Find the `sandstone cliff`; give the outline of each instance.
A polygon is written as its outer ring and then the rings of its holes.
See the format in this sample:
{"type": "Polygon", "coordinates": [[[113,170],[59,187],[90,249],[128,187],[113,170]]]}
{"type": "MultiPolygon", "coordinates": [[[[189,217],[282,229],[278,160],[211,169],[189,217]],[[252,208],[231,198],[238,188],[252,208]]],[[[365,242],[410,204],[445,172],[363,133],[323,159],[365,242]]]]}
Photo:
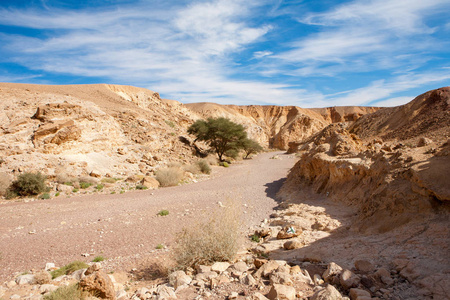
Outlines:
{"type": "Polygon", "coordinates": [[[222,105],[211,103],[194,103],[186,105],[189,109],[197,113],[205,118],[210,117],[226,117],[234,121],[245,125],[250,137],[256,140],[265,146],[278,149],[287,150],[290,142],[301,140],[320,130],[330,123],[339,122],[352,122],[357,120],[360,116],[377,110],[377,108],[369,107],[346,107],[315,109],[305,109],[293,106],[260,106],[254,105],[248,106],[222,105]]]}

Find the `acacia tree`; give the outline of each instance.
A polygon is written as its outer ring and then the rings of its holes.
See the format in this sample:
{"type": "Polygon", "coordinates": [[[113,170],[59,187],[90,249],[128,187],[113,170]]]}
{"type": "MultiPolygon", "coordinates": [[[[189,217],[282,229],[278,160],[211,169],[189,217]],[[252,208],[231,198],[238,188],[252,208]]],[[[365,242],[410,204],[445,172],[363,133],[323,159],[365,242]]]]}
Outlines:
{"type": "Polygon", "coordinates": [[[221,117],[217,118],[209,118],[206,120],[198,120],[188,128],[188,133],[195,135],[196,137],[195,141],[204,141],[210,145],[214,149],[218,156],[220,161],[223,161],[223,155],[228,151],[233,149],[237,150],[242,148],[243,141],[247,138],[247,134],[243,126],[233,122],[226,118],[221,117]]]}
{"type": "Polygon", "coordinates": [[[256,141],[255,140],[246,138],[242,142],[242,149],[244,150],[245,154],[245,158],[248,158],[250,154],[255,154],[262,151],[263,149],[263,147],[256,141]]]}

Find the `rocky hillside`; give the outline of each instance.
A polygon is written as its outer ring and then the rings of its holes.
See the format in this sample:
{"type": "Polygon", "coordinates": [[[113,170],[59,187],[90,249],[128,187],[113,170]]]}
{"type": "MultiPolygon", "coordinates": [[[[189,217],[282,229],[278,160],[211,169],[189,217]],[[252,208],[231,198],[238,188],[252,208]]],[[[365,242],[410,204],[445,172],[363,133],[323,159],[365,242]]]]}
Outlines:
{"type": "Polygon", "coordinates": [[[207,103],[185,105],[173,100],[161,99],[158,93],[146,89],[126,86],[100,84],[96,85],[74,85],[60,86],[0,83],[0,156],[2,160],[0,171],[11,176],[26,171],[40,171],[51,178],[57,176],[60,170],[77,177],[83,176],[108,177],[127,177],[137,174],[152,175],[155,170],[171,162],[188,163],[194,159],[191,140],[185,129],[199,118],[224,116],[246,126],[250,136],[266,147],[285,149],[290,141],[304,138],[321,129],[332,121],[340,119],[334,116],[339,113],[344,119],[353,120],[371,109],[353,108],[340,109],[338,113],[333,113],[334,118],[327,118],[325,109],[319,113],[295,107],[261,106],[225,106],[207,103]]]}
{"type": "Polygon", "coordinates": [[[211,103],[195,103],[186,105],[189,109],[204,117],[227,117],[234,121],[245,125],[251,138],[258,140],[262,144],[274,148],[286,150],[290,142],[304,139],[323,128],[330,123],[339,122],[353,122],[363,115],[378,110],[378,108],[368,107],[338,107],[318,109],[305,109],[293,106],[258,106],[254,105],[248,106],[222,105],[211,103]]]}
{"type": "Polygon", "coordinates": [[[192,149],[180,140],[179,136],[185,135],[187,126],[197,117],[180,104],[161,100],[158,94],[149,90],[125,86],[100,85],[54,86],[11,84],[2,83],[0,87],[1,106],[0,113],[0,156],[3,160],[1,171],[12,173],[38,170],[51,177],[60,169],[74,176],[90,175],[101,176],[127,176],[135,174],[145,174],[151,172],[156,168],[174,160],[186,162],[192,159],[192,149]]]}
{"type": "Polygon", "coordinates": [[[448,229],[450,209],[450,187],[447,182],[450,175],[450,143],[448,139],[450,131],[449,87],[424,93],[406,105],[393,108],[388,108],[363,116],[352,125],[341,123],[332,124],[316,134],[300,142],[291,144],[291,149],[299,153],[301,158],[291,171],[280,193],[287,203],[292,203],[311,192],[321,197],[356,208],[356,215],[349,227],[353,231],[368,234],[389,244],[394,249],[383,257],[379,255],[384,250],[380,248],[374,259],[382,259],[394,261],[399,258],[404,263],[398,269],[408,281],[413,282],[420,288],[427,288],[422,297],[429,296],[439,299],[450,292],[446,289],[437,288],[430,282],[437,282],[436,272],[447,275],[450,271],[450,263],[439,263],[449,250],[450,236],[448,229]],[[395,246],[395,239],[405,241],[400,245],[395,246]]]}

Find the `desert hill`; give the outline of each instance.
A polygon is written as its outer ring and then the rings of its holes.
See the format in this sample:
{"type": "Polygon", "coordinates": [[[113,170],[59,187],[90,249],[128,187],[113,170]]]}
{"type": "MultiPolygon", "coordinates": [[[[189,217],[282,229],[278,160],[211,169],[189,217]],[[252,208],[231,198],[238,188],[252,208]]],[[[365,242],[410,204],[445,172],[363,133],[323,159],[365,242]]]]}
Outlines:
{"type": "MultiPolygon", "coordinates": [[[[409,103],[398,107],[381,109],[373,113],[365,115],[351,125],[347,123],[334,123],[308,138],[290,144],[290,150],[299,154],[301,158],[291,170],[279,195],[287,203],[295,204],[299,199],[318,198],[327,199],[342,205],[354,207],[357,211],[348,227],[350,232],[365,234],[366,243],[371,244],[374,253],[371,259],[394,266],[400,275],[420,289],[420,297],[417,293],[413,296],[422,299],[444,299],[448,293],[450,265],[447,258],[450,242],[449,238],[450,188],[448,181],[450,174],[450,133],[449,86],[422,94],[409,103]]],[[[324,251],[320,242],[308,251],[319,251],[329,257],[336,257],[336,253],[348,252],[348,246],[343,242],[351,233],[341,235],[333,242],[333,251],[324,251]]]]}
{"type": "Polygon", "coordinates": [[[210,103],[201,103],[184,105],[175,100],[161,99],[158,93],[146,89],[128,86],[100,84],[88,85],[64,85],[60,86],[4,83],[0,83],[1,110],[0,115],[0,155],[4,162],[1,166],[1,171],[11,174],[38,170],[51,177],[56,175],[58,169],[63,169],[74,176],[86,176],[91,174],[99,177],[108,176],[128,177],[134,174],[153,174],[154,170],[166,166],[169,162],[189,163],[194,159],[192,146],[186,128],[199,118],[224,116],[246,126],[249,136],[267,147],[286,149],[290,141],[304,138],[321,129],[333,121],[354,120],[365,113],[376,110],[372,108],[340,108],[329,117],[326,109],[318,112],[297,107],[259,106],[227,106],[210,103]]]}
{"type": "Polygon", "coordinates": [[[278,149],[287,150],[290,142],[301,140],[320,130],[329,124],[337,122],[353,122],[363,115],[373,112],[380,108],[370,107],[337,107],[317,109],[306,109],[294,106],[276,106],[270,105],[264,106],[252,105],[248,106],[226,105],[221,105],[213,103],[192,103],[185,106],[205,118],[210,117],[226,117],[236,122],[246,125],[250,137],[255,139],[264,145],[278,149]]]}

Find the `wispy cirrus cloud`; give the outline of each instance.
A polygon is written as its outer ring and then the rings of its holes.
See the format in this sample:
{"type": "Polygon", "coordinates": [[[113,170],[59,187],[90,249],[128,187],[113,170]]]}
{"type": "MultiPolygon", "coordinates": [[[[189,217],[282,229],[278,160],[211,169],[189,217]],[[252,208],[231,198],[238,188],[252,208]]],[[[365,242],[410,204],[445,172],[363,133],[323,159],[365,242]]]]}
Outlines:
{"type": "Polygon", "coordinates": [[[436,24],[428,21],[450,6],[447,0],[414,1],[358,0],[333,6],[314,12],[307,1],[275,1],[213,0],[173,1],[138,0],[134,1],[112,1],[117,4],[75,9],[50,7],[7,8],[0,8],[0,24],[10,29],[0,33],[0,65],[15,64],[31,72],[25,76],[18,74],[15,81],[25,81],[29,78],[45,81],[47,77],[82,78],[84,82],[106,82],[142,86],[158,91],[162,96],[188,102],[211,101],[220,103],[297,105],[311,107],[338,105],[359,105],[374,104],[392,98],[401,99],[399,93],[410,91],[414,88],[441,84],[447,79],[449,62],[447,52],[449,41],[442,32],[448,29],[447,21],[436,24]],[[437,68],[435,61],[440,61],[441,65],[437,68]]]}

